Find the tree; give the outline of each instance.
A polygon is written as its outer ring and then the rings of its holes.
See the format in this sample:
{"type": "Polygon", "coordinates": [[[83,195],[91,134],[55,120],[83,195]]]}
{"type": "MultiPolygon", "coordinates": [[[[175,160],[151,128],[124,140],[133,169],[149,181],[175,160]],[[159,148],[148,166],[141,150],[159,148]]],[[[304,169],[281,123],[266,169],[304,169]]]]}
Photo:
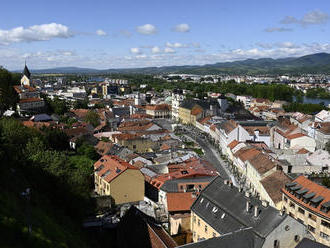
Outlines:
{"type": "Polygon", "coordinates": [[[85,117],[85,121],[92,125],[94,127],[98,126],[100,122],[100,118],[98,114],[98,113],[95,112],[91,110],[89,111],[88,111],[85,117]]]}
{"type": "Polygon", "coordinates": [[[11,73],[5,69],[1,67],[0,68],[0,113],[4,112],[4,111],[10,107],[14,107],[18,99],[17,95],[14,91],[13,86],[15,82],[16,78],[17,77],[13,77],[11,73]]]}

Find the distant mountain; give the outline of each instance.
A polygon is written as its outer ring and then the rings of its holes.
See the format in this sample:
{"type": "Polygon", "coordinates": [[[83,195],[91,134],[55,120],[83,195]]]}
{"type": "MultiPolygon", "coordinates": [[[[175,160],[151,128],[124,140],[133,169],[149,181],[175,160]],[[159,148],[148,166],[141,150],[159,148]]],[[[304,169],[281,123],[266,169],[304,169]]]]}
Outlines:
{"type": "Polygon", "coordinates": [[[124,73],[154,74],[171,73],[206,74],[248,74],[252,75],[261,74],[291,74],[314,73],[330,73],[330,54],[326,53],[318,53],[299,57],[293,57],[277,59],[268,58],[252,59],[248,59],[240,61],[216,63],[215,64],[197,65],[174,66],[154,67],[123,69],[115,69],[101,70],[86,68],[70,67],[36,70],[32,70],[32,73],[38,73],[42,74],[49,73],[54,73],[74,74],[78,73],[93,74],[124,73]]]}

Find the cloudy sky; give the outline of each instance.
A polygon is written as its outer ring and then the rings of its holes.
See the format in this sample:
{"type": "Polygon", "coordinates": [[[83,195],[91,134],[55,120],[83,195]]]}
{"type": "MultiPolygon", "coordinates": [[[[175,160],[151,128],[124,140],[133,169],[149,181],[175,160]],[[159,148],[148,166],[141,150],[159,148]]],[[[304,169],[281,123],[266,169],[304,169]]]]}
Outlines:
{"type": "Polygon", "coordinates": [[[23,1],[19,0],[12,0],[1,3],[0,28],[0,64],[10,70],[22,69],[25,59],[31,69],[73,66],[95,68],[99,69],[173,65],[202,64],[236,60],[250,58],[270,57],[274,58],[304,55],[319,52],[330,52],[330,1],[324,0],[219,0],[97,0],[58,0],[54,1],[38,0],[23,1]]]}

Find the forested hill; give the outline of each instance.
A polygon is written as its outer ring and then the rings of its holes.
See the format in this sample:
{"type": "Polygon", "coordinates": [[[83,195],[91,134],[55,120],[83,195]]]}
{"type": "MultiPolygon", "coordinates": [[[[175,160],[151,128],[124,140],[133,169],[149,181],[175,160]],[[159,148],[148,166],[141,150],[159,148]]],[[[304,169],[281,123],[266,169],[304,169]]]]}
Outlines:
{"type": "Polygon", "coordinates": [[[318,53],[299,57],[295,57],[276,59],[268,58],[250,59],[239,61],[218,63],[214,64],[198,65],[173,66],[157,67],[134,68],[130,69],[117,69],[99,70],[87,68],[69,67],[56,68],[39,70],[32,70],[32,73],[67,73],[72,74],[76,73],[97,74],[120,73],[137,73],[152,74],[171,73],[204,74],[245,74],[254,75],[267,74],[271,75],[280,74],[290,74],[321,73],[330,73],[330,54],[326,53],[318,53]]]}

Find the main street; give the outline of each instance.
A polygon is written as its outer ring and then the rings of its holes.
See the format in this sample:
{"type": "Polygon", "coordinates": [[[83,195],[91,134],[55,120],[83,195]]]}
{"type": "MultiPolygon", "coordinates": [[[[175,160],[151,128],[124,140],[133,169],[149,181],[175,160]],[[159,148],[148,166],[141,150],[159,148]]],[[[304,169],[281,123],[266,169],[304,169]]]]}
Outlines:
{"type": "Polygon", "coordinates": [[[238,183],[237,183],[235,178],[225,165],[227,165],[225,161],[221,159],[219,152],[209,143],[206,137],[203,133],[195,128],[193,129],[189,127],[183,126],[181,126],[185,129],[186,133],[185,134],[197,142],[199,145],[204,151],[204,158],[214,166],[217,170],[222,178],[227,179],[231,178],[230,179],[233,183],[234,185],[238,187],[238,183]]]}

